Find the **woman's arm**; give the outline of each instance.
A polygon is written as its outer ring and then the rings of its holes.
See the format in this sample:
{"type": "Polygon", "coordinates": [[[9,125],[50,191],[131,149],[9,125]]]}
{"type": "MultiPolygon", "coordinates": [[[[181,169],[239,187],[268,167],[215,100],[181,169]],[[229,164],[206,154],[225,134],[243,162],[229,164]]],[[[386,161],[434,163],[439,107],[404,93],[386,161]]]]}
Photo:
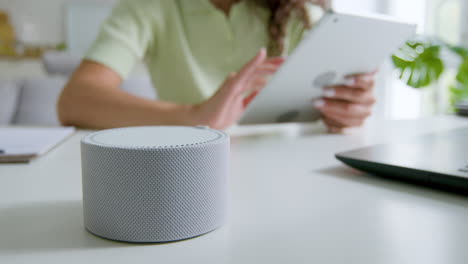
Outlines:
{"type": "Polygon", "coordinates": [[[73,75],[61,94],[58,104],[58,110],[59,118],[62,124],[95,129],[129,126],[148,125],[196,125],[197,120],[194,116],[193,106],[189,105],[182,105],[166,102],[150,100],[134,96],[120,89],[122,81],[121,77],[114,71],[104,65],[87,60],[85,60],[73,75]]]}
{"type": "Polygon", "coordinates": [[[241,116],[249,103],[260,89],[265,86],[268,76],[275,73],[283,62],[284,58],[267,58],[265,49],[263,49],[237,73],[232,73],[211,98],[198,105],[182,105],[168,102],[148,100],[131,95],[119,88],[122,82],[120,75],[104,65],[87,60],[83,62],[64,89],[59,99],[58,106],[59,119],[63,125],[69,125],[81,127],[98,129],[128,126],[149,125],[207,125],[216,129],[224,129],[235,123],[241,116]]]}

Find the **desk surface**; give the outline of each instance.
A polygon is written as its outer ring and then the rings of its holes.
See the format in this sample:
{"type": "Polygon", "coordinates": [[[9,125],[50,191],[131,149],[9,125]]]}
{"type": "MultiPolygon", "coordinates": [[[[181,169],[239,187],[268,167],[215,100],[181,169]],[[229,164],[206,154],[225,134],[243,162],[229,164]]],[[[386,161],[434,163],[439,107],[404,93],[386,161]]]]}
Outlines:
{"type": "Polygon", "coordinates": [[[291,125],[235,128],[232,132],[232,160],[230,222],[221,229],[194,239],[168,244],[129,244],[110,241],[89,234],[83,228],[81,202],[81,179],[79,139],[87,133],[82,131],[47,155],[27,165],[0,165],[0,263],[360,263],[425,263],[466,263],[468,256],[468,198],[458,195],[367,175],[344,166],[334,159],[333,153],[371,144],[392,141],[429,132],[468,126],[468,119],[452,117],[438,117],[415,121],[395,121],[374,125],[350,135],[329,135],[321,133],[318,127],[291,125]]]}

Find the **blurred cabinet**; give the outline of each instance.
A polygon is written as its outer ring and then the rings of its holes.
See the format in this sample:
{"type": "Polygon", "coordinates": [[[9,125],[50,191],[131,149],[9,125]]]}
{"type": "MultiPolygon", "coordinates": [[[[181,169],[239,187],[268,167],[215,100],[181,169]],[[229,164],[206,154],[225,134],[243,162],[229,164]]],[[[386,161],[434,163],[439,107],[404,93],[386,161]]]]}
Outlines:
{"type": "Polygon", "coordinates": [[[11,23],[10,24],[10,19],[7,13],[1,10],[0,11],[0,56],[13,56],[16,54],[15,45],[16,38],[14,29],[11,23]]]}
{"type": "Polygon", "coordinates": [[[31,79],[43,77],[47,75],[45,71],[41,59],[0,59],[0,80],[19,80],[27,78],[31,79]]]}

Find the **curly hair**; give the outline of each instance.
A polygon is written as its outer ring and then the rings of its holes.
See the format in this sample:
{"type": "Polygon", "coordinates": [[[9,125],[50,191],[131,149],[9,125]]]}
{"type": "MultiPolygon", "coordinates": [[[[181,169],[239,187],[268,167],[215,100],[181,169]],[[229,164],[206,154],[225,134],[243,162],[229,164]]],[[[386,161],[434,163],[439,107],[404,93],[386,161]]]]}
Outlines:
{"type": "Polygon", "coordinates": [[[268,48],[270,56],[275,56],[283,54],[285,47],[285,40],[287,33],[287,26],[290,19],[294,13],[303,21],[304,27],[308,29],[312,27],[311,19],[307,8],[307,4],[312,3],[320,6],[325,10],[329,9],[331,0],[252,0],[257,3],[269,9],[271,14],[269,20],[268,27],[268,31],[270,38],[270,44],[268,48]]]}

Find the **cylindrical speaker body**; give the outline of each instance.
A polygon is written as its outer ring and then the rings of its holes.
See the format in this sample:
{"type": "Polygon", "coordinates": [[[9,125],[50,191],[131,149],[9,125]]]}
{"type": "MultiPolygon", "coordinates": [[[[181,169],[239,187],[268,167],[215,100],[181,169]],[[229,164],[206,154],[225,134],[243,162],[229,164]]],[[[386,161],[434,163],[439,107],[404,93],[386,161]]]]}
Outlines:
{"type": "Polygon", "coordinates": [[[203,127],[134,127],[106,130],[90,134],[82,139],[81,144],[84,223],[87,230],[99,236],[114,240],[132,242],[170,242],[195,237],[209,232],[221,226],[226,218],[227,186],[229,170],[229,137],[223,132],[203,127]]]}

